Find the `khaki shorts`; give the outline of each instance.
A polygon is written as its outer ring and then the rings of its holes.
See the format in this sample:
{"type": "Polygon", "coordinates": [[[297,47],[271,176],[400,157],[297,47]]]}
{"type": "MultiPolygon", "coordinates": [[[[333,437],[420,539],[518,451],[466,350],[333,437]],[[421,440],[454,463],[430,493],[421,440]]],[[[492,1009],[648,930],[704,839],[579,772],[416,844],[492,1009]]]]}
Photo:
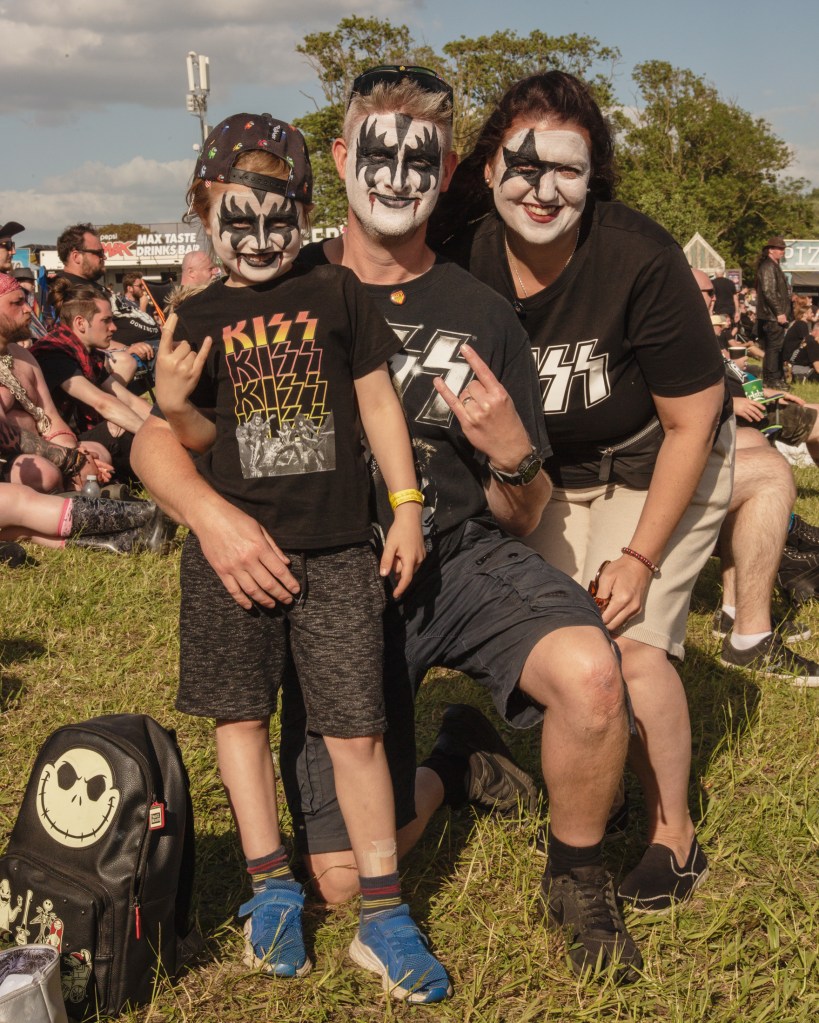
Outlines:
{"type": "MultiPolygon", "coordinates": [[[[660,571],[650,582],[643,611],[631,619],[617,634],[659,648],[680,659],[684,657],[684,641],[691,594],[696,578],[712,552],[730,501],[733,479],[734,423],[732,419],[723,425],[693,498],[669,541],[662,558],[660,571]]],[[[622,547],[629,545],[644,505],[647,492],[631,489],[619,484],[603,484],[593,487],[573,490],[555,489],[537,530],[525,540],[546,560],[585,586],[593,579],[602,562],[620,557],[622,547]]]]}

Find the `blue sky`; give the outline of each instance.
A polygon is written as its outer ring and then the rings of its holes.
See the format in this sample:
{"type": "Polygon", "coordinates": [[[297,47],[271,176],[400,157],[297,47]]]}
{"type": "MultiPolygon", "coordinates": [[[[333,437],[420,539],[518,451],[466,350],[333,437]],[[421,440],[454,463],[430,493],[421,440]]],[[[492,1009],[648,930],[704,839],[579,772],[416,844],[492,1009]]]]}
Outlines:
{"type": "MultiPolygon", "coordinates": [[[[52,242],[64,225],[80,220],[152,222],[177,219],[183,211],[183,192],[193,167],[199,122],[185,110],[186,75],[185,56],[190,49],[210,56],[211,65],[210,122],[242,109],[292,118],[323,102],[317,82],[295,47],[306,33],[331,29],[352,10],[347,0],[302,0],[297,4],[275,0],[102,0],[33,0],[13,6],[0,0],[0,34],[4,41],[0,63],[0,223],[14,218],[28,227],[17,243],[52,242]]],[[[448,41],[509,28],[524,36],[536,27],[552,35],[587,34],[622,51],[614,84],[621,103],[634,105],[633,65],[647,59],[662,59],[708,77],[723,97],[766,119],[796,153],[791,173],[819,186],[819,16],[815,0],[756,0],[730,5],[698,0],[646,3],[635,0],[576,0],[572,3],[473,0],[466,3],[385,0],[352,8],[356,14],[375,15],[409,27],[415,38],[438,49],[448,41]]]]}

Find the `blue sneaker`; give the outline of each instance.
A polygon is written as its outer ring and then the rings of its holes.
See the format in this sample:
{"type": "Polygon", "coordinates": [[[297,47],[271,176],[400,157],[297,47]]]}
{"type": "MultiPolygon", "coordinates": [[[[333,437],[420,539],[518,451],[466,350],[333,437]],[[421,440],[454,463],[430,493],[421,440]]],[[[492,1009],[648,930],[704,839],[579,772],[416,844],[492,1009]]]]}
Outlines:
{"type": "Polygon", "coordinates": [[[303,977],[311,970],[312,964],[307,956],[302,933],[301,920],[302,909],[305,900],[301,885],[294,881],[267,879],[265,890],[256,894],[239,909],[239,917],[250,915],[244,926],[245,942],[244,962],[248,967],[257,968],[267,975],[281,977],[303,977]]]}
{"type": "Polygon", "coordinates": [[[380,974],[384,990],[397,1000],[406,1000],[412,1003],[432,1003],[441,1001],[453,993],[446,970],[429,951],[426,940],[410,917],[409,907],[404,903],[360,923],[359,930],[349,949],[351,957],[357,964],[368,970],[380,974]]]}

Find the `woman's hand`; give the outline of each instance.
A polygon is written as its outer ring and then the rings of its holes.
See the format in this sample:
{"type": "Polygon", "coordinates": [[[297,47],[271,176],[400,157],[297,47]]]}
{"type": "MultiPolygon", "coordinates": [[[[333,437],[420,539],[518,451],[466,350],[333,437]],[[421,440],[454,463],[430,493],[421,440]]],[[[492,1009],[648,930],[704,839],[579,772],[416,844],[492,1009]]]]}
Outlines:
{"type": "Polygon", "coordinates": [[[643,609],[647,590],[652,577],[651,570],[633,557],[623,555],[608,564],[600,574],[596,598],[600,607],[604,623],[611,632],[615,632],[643,609]]]}

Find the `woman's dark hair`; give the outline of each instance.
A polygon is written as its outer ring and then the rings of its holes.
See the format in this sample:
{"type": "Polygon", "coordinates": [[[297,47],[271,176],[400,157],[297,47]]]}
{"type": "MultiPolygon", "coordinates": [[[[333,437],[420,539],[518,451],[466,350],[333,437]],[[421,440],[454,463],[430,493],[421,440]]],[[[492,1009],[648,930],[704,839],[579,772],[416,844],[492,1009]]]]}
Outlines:
{"type": "Polygon", "coordinates": [[[448,191],[442,195],[430,223],[430,237],[434,245],[440,243],[494,208],[492,195],[484,180],[485,166],[495,155],[510,127],[517,118],[536,119],[552,118],[577,124],[588,132],[591,144],[591,174],[588,190],[598,199],[611,200],[614,196],[617,179],[614,163],[614,148],[611,130],[600,108],[586,85],[573,75],[559,71],[550,71],[529,76],[513,84],[500,99],[495,109],[479,131],[472,151],[458,166],[448,191]]]}

